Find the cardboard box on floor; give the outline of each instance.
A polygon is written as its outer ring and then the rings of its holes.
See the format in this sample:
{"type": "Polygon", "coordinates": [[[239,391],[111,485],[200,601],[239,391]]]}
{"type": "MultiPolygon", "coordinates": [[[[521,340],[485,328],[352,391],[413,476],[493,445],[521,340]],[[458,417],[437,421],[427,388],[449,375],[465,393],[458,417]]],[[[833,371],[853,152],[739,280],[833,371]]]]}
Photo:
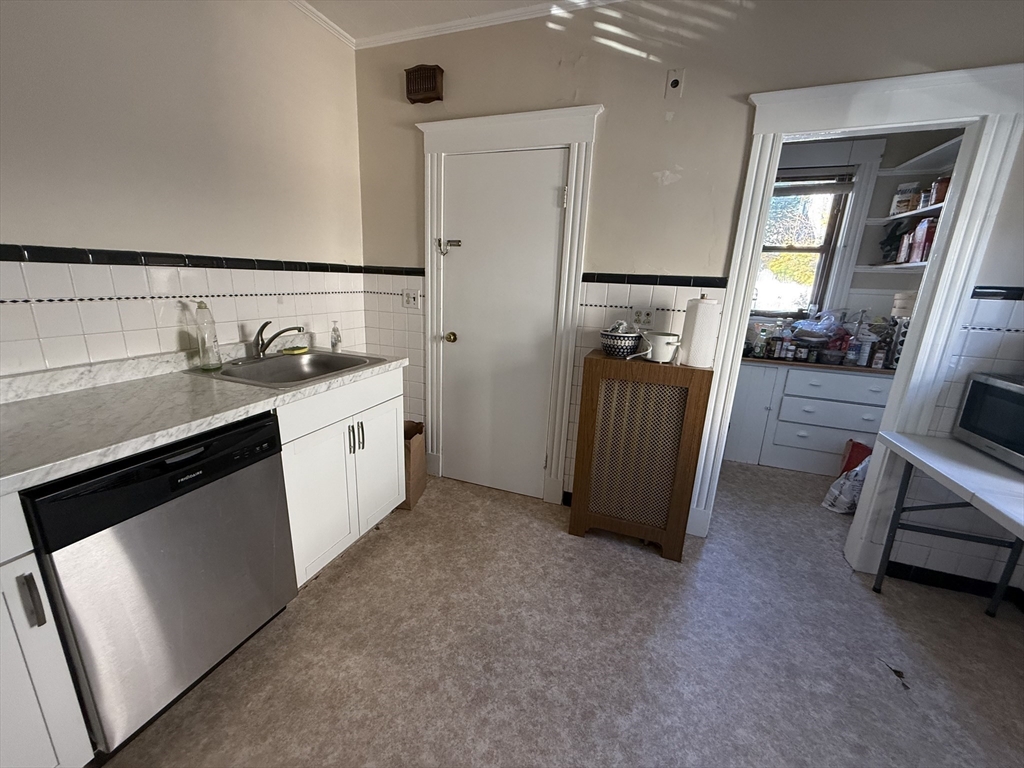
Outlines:
{"type": "Polygon", "coordinates": [[[406,488],[406,497],[398,508],[412,510],[425,489],[427,480],[425,458],[424,425],[419,422],[404,421],[404,441],[406,488]]]}

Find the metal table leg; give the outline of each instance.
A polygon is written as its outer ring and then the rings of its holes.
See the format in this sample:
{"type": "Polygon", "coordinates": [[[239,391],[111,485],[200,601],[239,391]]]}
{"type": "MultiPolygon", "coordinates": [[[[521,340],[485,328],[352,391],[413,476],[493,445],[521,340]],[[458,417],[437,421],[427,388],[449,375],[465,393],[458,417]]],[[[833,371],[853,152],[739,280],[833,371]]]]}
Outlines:
{"type": "Polygon", "coordinates": [[[881,593],[881,587],[889,561],[899,522],[904,508],[909,485],[914,466],[909,462],[905,462],[897,496],[881,558],[873,587],[873,592],[881,593]]]}
{"type": "Polygon", "coordinates": [[[1023,549],[1024,549],[1024,541],[1020,538],[1016,538],[1010,550],[1010,553],[995,591],[985,612],[989,617],[995,617],[997,609],[1003,597],[1023,549]]]}

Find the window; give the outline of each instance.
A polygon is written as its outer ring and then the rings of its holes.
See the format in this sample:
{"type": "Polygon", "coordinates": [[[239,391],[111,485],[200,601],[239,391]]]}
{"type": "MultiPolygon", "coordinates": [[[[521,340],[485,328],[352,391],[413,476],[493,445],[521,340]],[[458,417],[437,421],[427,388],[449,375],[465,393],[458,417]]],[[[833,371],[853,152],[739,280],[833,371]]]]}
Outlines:
{"type": "Polygon", "coordinates": [[[851,169],[825,169],[818,171],[803,169],[798,172],[779,171],[765,227],[760,264],[753,297],[753,313],[760,315],[794,316],[805,311],[812,305],[820,306],[831,272],[840,225],[852,187],[851,169]]]}

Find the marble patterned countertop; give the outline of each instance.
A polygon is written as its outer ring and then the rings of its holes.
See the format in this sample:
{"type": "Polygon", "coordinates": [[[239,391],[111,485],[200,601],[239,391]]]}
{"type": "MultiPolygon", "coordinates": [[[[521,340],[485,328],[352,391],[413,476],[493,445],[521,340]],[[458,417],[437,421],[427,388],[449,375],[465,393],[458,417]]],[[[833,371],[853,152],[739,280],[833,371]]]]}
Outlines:
{"type": "Polygon", "coordinates": [[[408,365],[408,358],[389,358],[384,362],[289,391],[281,391],[178,372],[0,404],[0,496],[12,493],[209,430],[326,391],[408,365]]]}

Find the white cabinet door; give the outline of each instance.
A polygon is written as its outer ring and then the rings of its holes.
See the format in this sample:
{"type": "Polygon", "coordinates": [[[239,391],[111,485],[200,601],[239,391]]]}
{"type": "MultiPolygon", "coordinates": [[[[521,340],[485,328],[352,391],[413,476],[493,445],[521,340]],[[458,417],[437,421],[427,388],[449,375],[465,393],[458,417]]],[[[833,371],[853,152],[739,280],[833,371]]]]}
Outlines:
{"type": "Polygon", "coordinates": [[[59,766],[83,766],[95,756],[57,628],[54,615],[46,595],[38,565],[32,553],[0,566],[0,590],[4,623],[3,648],[3,675],[0,679],[0,696],[3,702],[3,721],[0,728],[4,768],[20,764],[16,759],[7,760],[8,748],[20,755],[27,747],[30,751],[25,764],[59,766]],[[19,694],[17,665],[24,663],[34,695],[19,694]],[[36,733],[21,733],[21,727],[30,728],[36,719],[32,711],[35,707],[41,712],[45,725],[41,743],[36,733]],[[8,628],[13,631],[18,652],[10,653],[8,628]],[[25,710],[9,718],[10,706],[25,710]],[[8,664],[15,664],[13,676],[8,678],[8,664]],[[48,749],[50,754],[45,763],[33,762],[42,759],[48,749]]]}
{"type": "Polygon", "coordinates": [[[26,768],[50,768],[59,764],[50,741],[42,711],[33,688],[29,672],[16,635],[5,597],[0,609],[0,766],[26,768]]]}
{"type": "Polygon", "coordinates": [[[727,441],[723,459],[751,464],[758,464],[766,427],[770,415],[772,396],[776,381],[777,370],[775,366],[743,363],[740,369],[729,426],[727,441]]]}
{"type": "Polygon", "coordinates": [[[355,445],[353,421],[349,419],[325,427],[284,445],[281,450],[296,571],[297,584],[302,585],[358,538],[359,533],[355,507],[350,462],[355,445]]]}
{"type": "Polygon", "coordinates": [[[357,435],[357,448],[354,461],[359,522],[359,533],[363,534],[399,505],[405,497],[403,413],[402,397],[397,397],[356,415],[354,419],[357,435]]]}

